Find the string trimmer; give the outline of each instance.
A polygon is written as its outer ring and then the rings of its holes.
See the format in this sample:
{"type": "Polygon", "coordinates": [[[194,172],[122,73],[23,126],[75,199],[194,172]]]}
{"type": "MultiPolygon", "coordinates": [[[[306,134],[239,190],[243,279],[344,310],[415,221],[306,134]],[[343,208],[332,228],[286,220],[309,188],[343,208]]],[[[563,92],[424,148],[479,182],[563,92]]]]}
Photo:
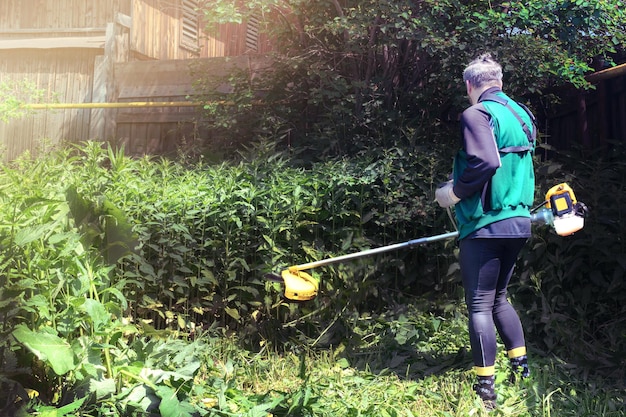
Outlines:
{"type": "MultiPolygon", "coordinates": [[[[458,230],[428,237],[424,237],[404,242],[358,252],[297,265],[290,266],[281,272],[280,276],[273,274],[265,275],[268,279],[284,283],[285,289],[284,295],[286,299],[297,301],[307,301],[316,297],[319,287],[319,282],[310,275],[304,271],[314,268],[396,250],[414,247],[437,241],[451,239],[458,237],[458,230]]],[[[553,227],[557,234],[564,236],[570,235],[583,228],[587,209],[583,203],[577,201],[572,189],[565,183],[561,183],[551,188],[546,194],[545,201],[531,211],[531,221],[536,224],[545,224],[553,227]]]]}

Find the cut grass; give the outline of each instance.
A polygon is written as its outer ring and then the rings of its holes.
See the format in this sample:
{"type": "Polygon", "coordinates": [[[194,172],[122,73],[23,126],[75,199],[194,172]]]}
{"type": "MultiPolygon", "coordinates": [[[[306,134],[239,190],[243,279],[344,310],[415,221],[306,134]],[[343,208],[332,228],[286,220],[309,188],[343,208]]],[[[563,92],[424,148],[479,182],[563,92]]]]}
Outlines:
{"type": "MultiPolygon", "coordinates": [[[[471,358],[465,347],[457,346],[465,339],[457,333],[464,330],[464,318],[457,314],[437,325],[435,333],[422,335],[412,348],[407,344],[390,343],[398,340],[384,336],[386,329],[404,327],[409,323],[423,323],[425,318],[413,316],[418,312],[404,311],[401,321],[388,320],[385,327],[378,329],[381,344],[373,352],[371,344],[366,351],[345,348],[308,350],[301,347],[299,352],[279,352],[266,349],[259,353],[251,353],[235,347],[236,341],[221,340],[229,345],[228,353],[216,360],[221,364],[198,380],[196,384],[206,387],[228,386],[228,396],[215,394],[214,408],[206,410],[208,415],[319,416],[377,416],[390,417],[401,416],[440,417],[488,415],[473,391],[474,374],[471,368],[471,358]],[[434,348],[448,350],[459,349],[454,361],[447,353],[437,357],[430,351],[434,348]],[[446,347],[441,345],[447,333],[450,344],[446,347]],[[427,361],[420,367],[415,362],[420,360],[427,361]],[[433,365],[439,358],[444,366],[433,365]],[[253,414],[262,409],[265,414],[253,414]]],[[[592,416],[626,417],[622,383],[599,377],[585,376],[586,372],[571,365],[530,350],[532,378],[513,384],[508,382],[508,360],[503,352],[496,362],[498,406],[489,416],[545,417],[592,416]]]]}
{"type": "MultiPolygon", "coordinates": [[[[336,360],[331,350],[298,355],[292,354],[269,354],[253,356],[241,364],[236,364],[231,378],[235,383],[231,388],[238,392],[222,404],[216,404],[220,409],[237,410],[243,415],[249,411],[242,409],[243,402],[237,398],[262,398],[267,402],[267,396],[280,399],[279,404],[267,415],[284,416],[410,416],[438,417],[487,415],[472,390],[474,376],[472,370],[450,370],[431,375],[419,380],[404,379],[393,373],[384,371],[377,374],[351,367],[342,359],[336,360]]],[[[581,381],[561,367],[556,366],[557,361],[541,358],[532,370],[534,374],[530,380],[516,385],[498,382],[498,409],[488,415],[495,416],[502,415],[523,417],[580,416],[601,416],[612,417],[625,416],[622,392],[616,387],[608,386],[609,382],[601,379],[581,381]]]]}

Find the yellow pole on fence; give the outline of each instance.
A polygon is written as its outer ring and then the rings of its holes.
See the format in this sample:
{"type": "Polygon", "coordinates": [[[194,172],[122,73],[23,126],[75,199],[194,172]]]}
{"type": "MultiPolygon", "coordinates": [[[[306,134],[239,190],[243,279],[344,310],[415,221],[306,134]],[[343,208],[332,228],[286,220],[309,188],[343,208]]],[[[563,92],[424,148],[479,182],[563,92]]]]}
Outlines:
{"type": "MultiPolygon", "coordinates": [[[[20,106],[22,108],[35,110],[50,109],[84,109],[107,108],[139,108],[162,107],[199,107],[209,103],[181,101],[174,101],[172,102],[118,102],[112,103],[108,102],[96,103],[46,103],[24,104],[20,106]]],[[[220,102],[213,102],[210,104],[229,104],[228,102],[222,101],[220,102]]]]}

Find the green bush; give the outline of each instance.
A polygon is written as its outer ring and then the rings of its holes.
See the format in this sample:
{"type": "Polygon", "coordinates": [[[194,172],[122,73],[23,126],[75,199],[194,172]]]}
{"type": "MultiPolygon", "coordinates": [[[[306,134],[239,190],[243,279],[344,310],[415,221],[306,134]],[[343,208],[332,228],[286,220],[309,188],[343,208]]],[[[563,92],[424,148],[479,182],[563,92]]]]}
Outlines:
{"type": "Polygon", "coordinates": [[[265,31],[276,51],[269,62],[225,79],[216,79],[214,71],[197,69],[197,92],[206,95],[211,131],[218,132],[208,145],[217,144],[221,151],[231,144],[266,136],[283,139],[284,144],[295,149],[313,149],[309,156],[352,155],[375,148],[389,148],[401,140],[409,143],[417,137],[453,144],[457,132],[451,136],[448,127],[467,104],[461,75],[465,65],[479,54],[488,51],[494,53],[503,65],[506,91],[518,100],[531,102],[537,115],[550,114],[556,86],[571,85],[583,89],[592,87],[586,77],[592,71],[622,62],[626,40],[624,2],[620,0],[540,1],[511,1],[496,3],[477,0],[431,0],[415,2],[360,0],[317,2],[274,0],[248,0],[245,7],[238,8],[229,0],[216,0],[203,7],[206,22],[212,30],[227,22],[240,24],[250,18],[260,19],[260,30],[265,31]],[[217,94],[225,83],[233,87],[230,94],[217,94]],[[216,104],[226,100],[233,105],[216,104]]]}
{"type": "MultiPolygon", "coordinates": [[[[432,267],[410,263],[424,260],[425,253],[383,257],[312,271],[321,280],[322,296],[303,306],[283,301],[281,285],[264,280],[264,275],[297,264],[432,233],[431,218],[440,222],[430,199],[435,158],[402,153],[398,148],[384,153],[380,160],[332,161],[305,168],[292,166],[272,145],[257,145],[242,154],[241,162],[216,165],[200,163],[189,166],[167,160],[133,159],[94,142],[33,159],[26,158],[4,166],[2,176],[0,245],[2,336],[2,361],[12,373],[37,375],[37,390],[55,403],[67,392],[69,381],[95,380],[102,382],[118,376],[109,351],[134,333],[155,337],[178,335],[189,337],[206,330],[239,335],[243,342],[255,347],[268,343],[289,346],[306,337],[316,337],[347,308],[382,308],[392,301],[397,292],[432,288],[432,278],[422,279],[420,273],[432,273],[432,267]]],[[[26,398],[13,378],[6,398],[26,398]]]]}
{"type": "Polygon", "coordinates": [[[602,151],[592,155],[557,153],[553,159],[538,169],[539,188],[544,192],[553,185],[565,181],[571,185],[578,200],[588,205],[589,213],[583,230],[570,237],[561,237],[545,228],[538,229],[527,246],[520,261],[521,279],[518,286],[513,289],[514,297],[525,308],[526,326],[531,342],[547,352],[553,352],[579,364],[587,364],[599,370],[623,377],[626,353],[626,308],[623,301],[626,296],[626,284],[624,280],[626,265],[624,236],[626,231],[623,219],[626,214],[624,147],[616,144],[610,152],[602,151]]]}

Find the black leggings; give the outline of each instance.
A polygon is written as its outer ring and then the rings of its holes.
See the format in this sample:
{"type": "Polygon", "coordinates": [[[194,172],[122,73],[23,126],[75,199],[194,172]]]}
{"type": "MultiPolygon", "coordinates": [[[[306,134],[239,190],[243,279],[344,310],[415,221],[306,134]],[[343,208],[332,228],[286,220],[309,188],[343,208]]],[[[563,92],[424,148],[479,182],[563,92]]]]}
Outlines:
{"type": "Polygon", "coordinates": [[[526,346],[523,331],[519,316],[507,299],[507,287],[511,277],[518,254],[525,243],[527,238],[478,238],[461,240],[459,260],[465,294],[465,298],[469,314],[469,331],[473,360],[476,367],[490,367],[495,364],[496,352],[496,328],[508,351],[526,346]]]}

